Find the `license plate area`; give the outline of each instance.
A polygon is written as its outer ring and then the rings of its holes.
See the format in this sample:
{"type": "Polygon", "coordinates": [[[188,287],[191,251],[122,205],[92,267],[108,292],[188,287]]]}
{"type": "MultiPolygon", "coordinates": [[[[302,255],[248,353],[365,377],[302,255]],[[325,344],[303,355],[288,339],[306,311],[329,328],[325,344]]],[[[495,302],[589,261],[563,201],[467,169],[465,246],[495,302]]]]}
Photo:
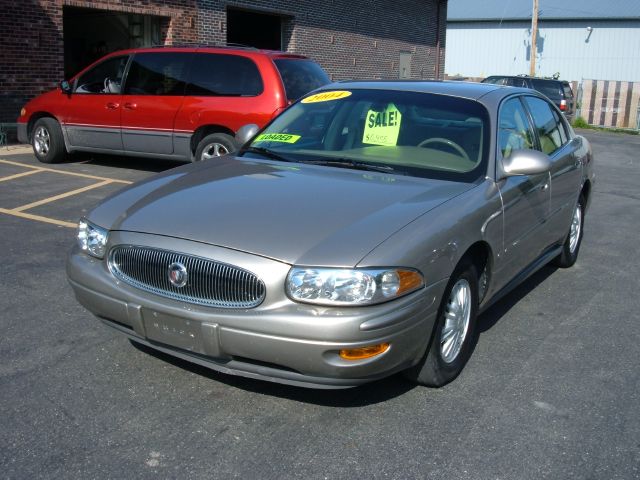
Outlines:
{"type": "Polygon", "coordinates": [[[169,345],[177,348],[200,353],[202,352],[201,323],[169,315],[151,310],[143,309],[142,314],[146,335],[149,340],[169,345]]]}

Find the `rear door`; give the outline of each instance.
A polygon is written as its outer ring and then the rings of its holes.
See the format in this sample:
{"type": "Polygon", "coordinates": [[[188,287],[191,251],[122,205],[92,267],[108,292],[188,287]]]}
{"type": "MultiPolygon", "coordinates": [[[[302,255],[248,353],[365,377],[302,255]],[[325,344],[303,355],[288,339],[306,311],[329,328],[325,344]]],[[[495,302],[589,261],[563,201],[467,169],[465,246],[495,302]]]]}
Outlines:
{"type": "Polygon", "coordinates": [[[73,83],[73,93],[65,97],[63,113],[59,117],[67,135],[68,141],[72,148],[122,151],[122,144],[120,128],[120,117],[122,101],[121,90],[122,81],[129,57],[128,55],[122,55],[107,58],[80,75],[73,83]]]}
{"type": "Polygon", "coordinates": [[[122,139],[125,152],[140,152],[154,154],[174,154],[173,134],[175,117],[183,102],[186,76],[192,54],[185,52],[145,52],[134,55],[127,76],[122,97],[122,113],[121,117],[122,139]]]}

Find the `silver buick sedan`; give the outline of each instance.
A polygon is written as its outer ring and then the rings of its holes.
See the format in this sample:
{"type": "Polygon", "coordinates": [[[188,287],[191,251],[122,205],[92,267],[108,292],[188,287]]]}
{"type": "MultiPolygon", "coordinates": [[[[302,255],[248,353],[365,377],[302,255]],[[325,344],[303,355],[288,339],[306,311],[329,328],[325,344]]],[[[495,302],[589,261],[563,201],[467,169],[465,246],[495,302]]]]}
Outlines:
{"type": "Polygon", "coordinates": [[[452,381],[462,370],[474,347],[478,314],[547,262],[568,268],[576,262],[594,181],[591,148],[586,140],[574,132],[558,109],[536,91],[485,84],[433,82],[347,82],[328,85],[298,101],[260,131],[254,126],[243,127],[236,136],[242,147],[237,154],[172,169],[127,188],[107,199],[79,222],[77,242],[68,259],[67,274],[79,302],[103,321],[135,341],[165,353],[230,374],[316,388],[351,387],[399,372],[419,384],[437,387],[452,381]]]}

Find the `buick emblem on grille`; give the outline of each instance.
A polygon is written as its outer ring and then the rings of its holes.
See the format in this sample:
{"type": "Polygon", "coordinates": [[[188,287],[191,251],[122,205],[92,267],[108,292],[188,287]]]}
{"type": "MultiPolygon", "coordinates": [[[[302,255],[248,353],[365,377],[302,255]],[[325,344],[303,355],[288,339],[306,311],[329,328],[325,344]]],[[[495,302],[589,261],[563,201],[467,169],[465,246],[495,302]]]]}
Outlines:
{"type": "Polygon", "coordinates": [[[173,262],[168,268],[168,276],[169,280],[175,287],[179,288],[184,287],[187,283],[188,278],[188,274],[186,268],[182,263],[178,262],[173,262]]]}

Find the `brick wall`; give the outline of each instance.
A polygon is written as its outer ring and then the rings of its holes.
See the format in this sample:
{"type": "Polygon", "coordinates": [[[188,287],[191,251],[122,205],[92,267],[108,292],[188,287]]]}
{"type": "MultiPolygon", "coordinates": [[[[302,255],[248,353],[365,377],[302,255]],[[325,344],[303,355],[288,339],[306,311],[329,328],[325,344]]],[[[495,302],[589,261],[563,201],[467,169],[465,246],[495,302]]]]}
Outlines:
{"type": "Polygon", "coordinates": [[[196,42],[225,45],[226,41],[226,7],[231,6],[283,15],[285,50],[306,55],[319,62],[335,80],[348,79],[398,78],[400,52],[412,52],[411,78],[433,79],[444,72],[444,55],[447,0],[329,0],[320,2],[316,0],[114,0],[92,1],[68,0],[2,0],[3,12],[0,21],[0,122],[14,122],[22,105],[29,99],[54,87],[64,74],[63,7],[68,6],[153,15],[164,17],[162,36],[166,44],[196,42]],[[439,35],[441,55],[437,57],[439,35]]]}
{"type": "Polygon", "coordinates": [[[399,52],[412,52],[411,78],[432,79],[444,72],[444,52],[446,29],[447,0],[396,0],[392,2],[384,0],[332,0],[320,2],[316,0],[289,1],[285,0],[237,0],[230,2],[223,0],[198,0],[199,11],[198,24],[200,42],[216,44],[226,42],[226,20],[225,7],[230,6],[285,15],[284,29],[285,49],[290,52],[304,54],[319,62],[335,80],[354,79],[399,78],[399,52]],[[438,62],[437,58],[438,34],[442,53],[438,62]],[[436,30],[438,13],[440,30],[436,30]]]}
{"type": "Polygon", "coordinates": [[[2,0],[3,13],[0,17],[0,122],[15,122],[20,109],[27,100],[54,87],[64,76],[63,7],[67,6],[102,9],[112,11],[155,15],[167,18],[162,33],[167,43],[192,42],[197,41],[197,31],[195,27],[197,18],[196,0],[119,0],[97,1],[59,0],[2,0]]]}

